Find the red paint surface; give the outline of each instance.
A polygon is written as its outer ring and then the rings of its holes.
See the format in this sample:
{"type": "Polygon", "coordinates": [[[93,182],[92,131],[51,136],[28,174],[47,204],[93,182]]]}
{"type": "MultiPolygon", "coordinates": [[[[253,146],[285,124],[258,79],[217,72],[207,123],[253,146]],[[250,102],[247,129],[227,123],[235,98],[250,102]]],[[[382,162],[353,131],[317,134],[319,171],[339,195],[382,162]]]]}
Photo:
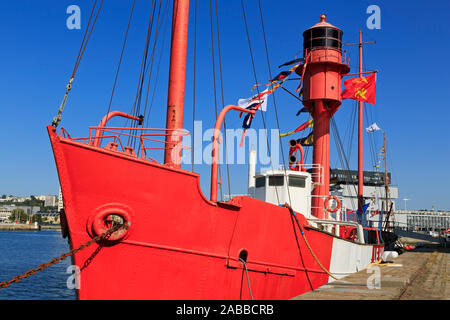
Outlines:
{"type": "MultiPolygon", "coordinates": [[[[92,238],[92,220],[107,207],[110,213],[126,211],[131,225],[124,239],[103,247],[95,254],[97,244],[76,253],[73,261],[82,269],[79,299],[250,299],[242,262],[237,259],[242,250],[248,251],[247,266],[249,270],[252,293],[255,299],[287,299],[311,290],[310,281],[314,289],[328,282],[328,275],[321,269],[308,250],[297,227],[296,231],[303,261],[300,256],[289,211],[284,208],[246,197],[236,197],[226,204],[209,202],[203,195],[199,187],[199,176],[195,173],[179,170],[118,152],[111,151],[57,136],[55,129],[48,126],[63,194],[65,211],[72,248],[77,247],[92,238]]],[[[309,229],[304,233],[318,258],[325,267],[329,268],[333,236],[309,229]]],[[[298,215],[301,224],[307,222],[302,215],[298,215]]]]}

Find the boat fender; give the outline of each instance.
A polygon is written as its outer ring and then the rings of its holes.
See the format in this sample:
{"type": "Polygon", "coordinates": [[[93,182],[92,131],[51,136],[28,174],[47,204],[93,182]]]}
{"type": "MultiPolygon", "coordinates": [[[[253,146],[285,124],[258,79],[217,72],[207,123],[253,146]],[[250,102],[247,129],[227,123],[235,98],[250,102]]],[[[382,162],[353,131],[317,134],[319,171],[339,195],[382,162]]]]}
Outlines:
{"type": "Polygon", "coordinates": [[[394,259],[398,257],[398,252],[394,251],[384,251],[381,258],[383,262],[392,262],[392,259],[394,259]]]}
{"type": "Polygon", "coordinates": [[[331,213],[335,212],[341,208],[341,203],[337,196],[330,196],[324,199],[324,206],[325,210],[326,210],[331,213]],[[330,200],[333,199],[335,200],[337,204],[335,208],[333,208],[333,209],[329,207],[329,200],[330,200]]]}

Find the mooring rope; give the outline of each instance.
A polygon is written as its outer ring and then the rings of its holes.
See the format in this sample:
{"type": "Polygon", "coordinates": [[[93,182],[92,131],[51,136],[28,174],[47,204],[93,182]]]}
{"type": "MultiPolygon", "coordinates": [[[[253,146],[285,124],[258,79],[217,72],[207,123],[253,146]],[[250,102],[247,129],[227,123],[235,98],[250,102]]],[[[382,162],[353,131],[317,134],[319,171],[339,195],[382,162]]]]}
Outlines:
{"type": "Polygon", "coordinates": [[[243,263],[245,271],[246,271],[246,275],[248,284],[248,287],[251,299],[254,300],[253,297],[250,285],[250,281],[247,267],[245,260],[243,260],[243,259],[239,257],[239,260],[243,263]]]}
{"type": "Polygon", "coordinates": [[[323,271],[324,271],[331,277],[336,280],[338,280],[338,278],[337,278],[333,275],[324,267],[316,256],[314,252],[308,242],[304,233],[304,231],[299,222],[292,208],[288,204],[284,204],[283,207],[286,207],[290,212],[290,214],[294,217],[301,234],[310,252],[315,260],[319,265],[323,271]]]}

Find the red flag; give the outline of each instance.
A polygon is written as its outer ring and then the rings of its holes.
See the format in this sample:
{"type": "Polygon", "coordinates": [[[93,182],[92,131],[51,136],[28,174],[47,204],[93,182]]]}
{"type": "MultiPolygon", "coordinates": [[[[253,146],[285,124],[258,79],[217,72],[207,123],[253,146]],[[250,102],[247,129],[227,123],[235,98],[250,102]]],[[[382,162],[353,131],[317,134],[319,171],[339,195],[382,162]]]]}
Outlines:
{"type": "Polygon", "coordinates": [[[376,103],[376,73],[373,73],[366,77],[351,78],[344,81],[345,88],[341,95],[342,99],[353,99],[359,101],[366,102],[375,105],[376,103]]]}

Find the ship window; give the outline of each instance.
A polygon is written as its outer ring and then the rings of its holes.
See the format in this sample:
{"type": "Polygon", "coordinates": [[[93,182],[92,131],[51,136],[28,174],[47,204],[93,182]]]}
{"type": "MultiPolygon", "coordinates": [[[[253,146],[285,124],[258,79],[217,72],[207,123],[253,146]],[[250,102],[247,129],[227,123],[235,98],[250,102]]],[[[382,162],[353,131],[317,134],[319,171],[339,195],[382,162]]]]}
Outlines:
{"type": "Polygon", "coordinates": [[[326,39],[324,38],[320,38],[316,39],[313,39],[312,42],[312,47],[325,47],[326,45],[326,39]]]}
{"type": "Polygon", "coordinates": [[[312,38],[325,37],[326,37],[326,30],[327,32],[326,28],[316,28],[312,29],[312,38]]]}
{"type": "Polygon", "coordinates": [[[294,187],[306,188],[305,187],[305,178],[303,177],[293,176],[289,176],[289,186],[294,187]]]}
{"type": "Polygon", "coordinates": [[[262,177],[257,177],[255,180],[255,184],[256,188],[264,187],[265,185],[265,178],[264,176],[262,177]]]}
{"type": "Polygon", "coordinates": [[[269,176],[269,186],[283,186],[284,184],[284,176],[269,176]]]}
{"type": "Polygon", "coordinates": [[[331,28],[328,28],[327,31],[327,37],[330,38],[340,39],[339,31],[335,29],[331,28]]]}
{"type": "Polygon", "coordinates": [[[326,40],[327,46],[327,47],[331,47],[340,48],[340,44],[337,40],[333,39],[328,39],[326,40]]]}

